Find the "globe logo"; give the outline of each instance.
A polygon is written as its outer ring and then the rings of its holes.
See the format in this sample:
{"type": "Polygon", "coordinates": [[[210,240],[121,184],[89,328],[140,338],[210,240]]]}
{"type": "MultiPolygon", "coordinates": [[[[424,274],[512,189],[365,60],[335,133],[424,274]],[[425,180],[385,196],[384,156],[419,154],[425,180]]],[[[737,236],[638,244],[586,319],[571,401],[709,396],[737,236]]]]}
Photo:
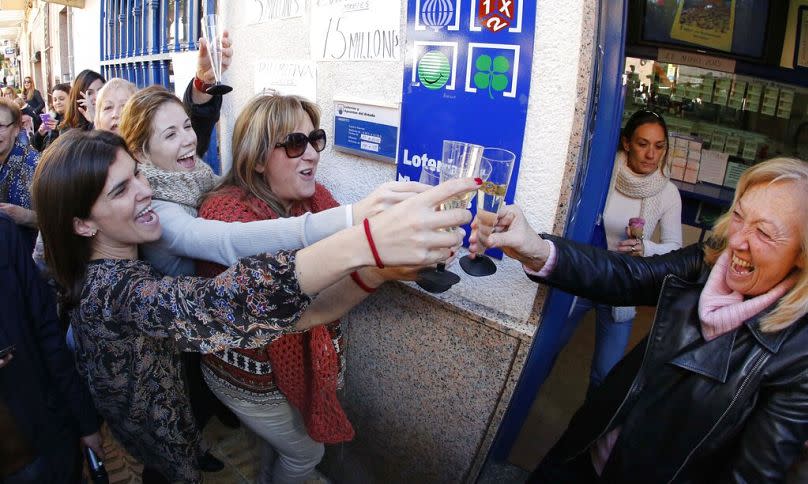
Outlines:
{"type": "Polygon", "coordinates": [[[454,14],[454,7],[451,0],[424,0],[421,10],[421,21],[426,25],[435,30],[439,30],[450,23],[454,14]]]}

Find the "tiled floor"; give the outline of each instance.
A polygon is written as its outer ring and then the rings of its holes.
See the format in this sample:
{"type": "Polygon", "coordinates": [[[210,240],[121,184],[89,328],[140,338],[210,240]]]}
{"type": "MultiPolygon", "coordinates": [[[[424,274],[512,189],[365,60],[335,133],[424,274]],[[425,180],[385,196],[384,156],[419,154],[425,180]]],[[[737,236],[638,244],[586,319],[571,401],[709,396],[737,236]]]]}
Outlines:
{"type": "MultiPolygon", "coordinates": [[[[236,429],[231,429],[223,425],[214,416],[204,430],[204,436],[212,447],[211,452],[226,464],[222,471],[214,473],[206,473],[203,480],[207,484],[249,484],[254,483],[258,470],[258,454],[256,449],[254,437],[242,428],[236,429]]],[[[141,483],[142,465],[126,453],[112,437],[106,427],[103,432],[104,436],[106,457],[105,462],[111,484],[141,483]]]]}

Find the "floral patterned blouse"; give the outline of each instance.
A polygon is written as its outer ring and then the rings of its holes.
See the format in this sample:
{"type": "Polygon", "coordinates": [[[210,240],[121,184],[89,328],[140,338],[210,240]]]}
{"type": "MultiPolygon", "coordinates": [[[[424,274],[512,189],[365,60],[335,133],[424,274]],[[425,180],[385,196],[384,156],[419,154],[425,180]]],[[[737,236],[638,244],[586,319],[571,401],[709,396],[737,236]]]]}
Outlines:
{"type": "Polygon", "coordinates": [[[295,274],[295,257],[293,252],[281,252],[274,255],[262,255],[243,259],[236,265],[212,279],[193,277],[165,277],[143,260],[96,260],[89,264],[79,305],[70,312],[77,343],[77,364],[79,371],[86,379],[98,410],[109,425],[114,435],[134,457],[163,473],[171,481],[198,482],[202,478],[196,467],[198,436],[186,399],[180,363],[180,351],[212,352],[228,347],[261,347],[282,334],[293,331],[294,325],[310,302],[310,298],[301,292],[295,274]]]}

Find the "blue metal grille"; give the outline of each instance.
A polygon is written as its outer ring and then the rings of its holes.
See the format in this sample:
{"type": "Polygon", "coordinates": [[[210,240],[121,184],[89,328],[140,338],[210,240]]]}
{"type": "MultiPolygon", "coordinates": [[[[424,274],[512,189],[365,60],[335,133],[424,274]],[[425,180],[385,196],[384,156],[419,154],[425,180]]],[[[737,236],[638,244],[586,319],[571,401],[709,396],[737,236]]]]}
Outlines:
{"type": "MultiPolygon", "coordinates": [[[[174,88],[172,76],[171,54],[176,52],[196,51],[202,2],[206,2],[207,11],[216,12],[216,0],[101,0],[100,20],[101,28],[101,73],[108,79],[115,77],[126,79],[140,88],[157,84],[165,87],[173,92],[174,88]]],[[[204,158],[218,174],[220,170],[216,134],[214,130],[209,149],[204,158]]]]}

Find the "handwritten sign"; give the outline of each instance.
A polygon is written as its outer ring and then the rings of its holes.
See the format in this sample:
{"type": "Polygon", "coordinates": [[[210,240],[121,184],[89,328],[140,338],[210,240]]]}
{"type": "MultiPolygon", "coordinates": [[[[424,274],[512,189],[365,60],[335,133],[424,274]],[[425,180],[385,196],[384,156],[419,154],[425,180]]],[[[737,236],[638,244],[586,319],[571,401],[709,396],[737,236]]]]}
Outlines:
{"type": "Polygon", "coordinates": [[[249,13],[246,18],[251,19],[250,24],[255,24],[267,22],[272,20],[299,17],[303,16],[305,5],[305,0],[252,0],[248,2],[243,2],[249,13]]]}
{"type": "Polygon", "coordinates": [[[254,92],[258,94],[272,90],[285,95],[297,95],[316,103],[316,64],[311,61],[281,60],[271,60],[267,59],[256,62],[254,66],[254,92]]]}
{"type": "Polygon", "coordinates": [[[312,6],[310,36],[312,51],[312,59],[316,61],[398,61],[401,57],[400,3],[382,0],[315,0],[312,6]]]}

